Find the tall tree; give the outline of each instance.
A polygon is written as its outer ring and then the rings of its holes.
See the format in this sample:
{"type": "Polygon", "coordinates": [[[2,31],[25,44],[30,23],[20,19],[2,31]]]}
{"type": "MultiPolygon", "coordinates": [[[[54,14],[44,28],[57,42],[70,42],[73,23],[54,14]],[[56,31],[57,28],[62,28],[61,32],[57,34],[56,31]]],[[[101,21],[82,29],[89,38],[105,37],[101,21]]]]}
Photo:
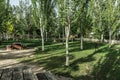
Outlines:
{"type": "Polygon", "coordinates": [[[117,0],[92,0],[90,1],[89,10],[89,14],[87,15],[90,15],[92,19],[93,28],[93,32],[94,30],[95,34],[98,34],[98,36],[101,40],[102,43],[104,41],[104,37],[107,36],[109,36],[109,43],[111,46],[112,40],[113,31],[114,33],[119,24],[119,20],[118,18],[119,14],[118,16],[119,11],[119,7],[118,4],[119,6],[119,1],[117,0]],[[109,33],[109,35],[107,34],[105,33],[109,33]]]}
{"type": "Polygon", "coordinates": [[[46,27],[50,17],[51,13],[54,8],[55,5],[54,0],[36,0],[38,1],[34,0],[30,0],[32,1],[33,9],[33,15],[32,15],[34,23],[35,23],[36,27],[40,28],[41,35],[42,39],[42,51],[44,51],[44,35],[45,27],[46,27]]]}
{"type": "Polygon", "coordinates": [[[86,33],[87,29],[90,29],[91,23],[90,24],[90,19],[88,15],[88,9],[89,1],[91,0],[75,0],[75,8],[76,14],[75,12],[76,16],[76,19],[74,20],[78,22],[76,24],[78,25],[77,30],[77,31],[80,35],[80,49],[83,49],[83,42],[84,34],[86,33]]]}
{"type": "MultiPolygon", "coordinates": [[[[58,11],[59,11],[58,15],[60,23],[62,26],[63,27],[65,28],[65,32],[66,42],[66,64],[64,65],[69,66],[69,38],[71,23],[71,19],[70,19],[72,11],[71,13],[71,5],[72,1],[70,0],[61,0],[59,1],[58,2],[58,11]]],[[[63,33],[64,35],[64,32],[63,33]]]]}
{"type": "Polygon", "coordinates": [[[4,10],[3,11],[4,15],[0,18],[3,18],[2,22],[1,26],[2,24],[2,32],[4,39],[7,39],[7,41],[10,37],[11,33],[13,30],[12,17],[13,19],[12,10],[12,9],[10,5],[10,1],[8,0],[4,1],[2,3],[2,7],[4,10]]]}
{"type": "Polygon", "coordinates": [[[5,18],[5,12],[6,8],[5,10],[6,3],[5,5],[5,0],[0,0],[0,12],[1,10],[0,15],[0,33],[2,33],[4,28],[2,25],[3,22],[5,18]]]}
{"type": "Polygon", "coordinates": [[[70,23],[70,18],[71,10],[70,12],[71,4],[71,0],[67,0],[66,3],[67,6],[66,7],[67,12],[65,13],[67,14],[66,17],[67,17],[66,20],[65,30],[66,38],[66,66],[69,66],[69,44],[68,46],[69,42],[69,37],[71,24],[70,23]]]}
{"type": "Polygon", "coordinates": [[[112,39],[112,35],[117,26],[120,24],[119,21],[118,17],[119,15],[118,16],[119,10],[119,3],[120,5],[119,0],[113,0],[115,1],[111,0],[108,0],[106,6],[107,7],[106,12],[107,15],[106,16],[107,25],[109,32],[109,47],[111,47],[112,39]]]}

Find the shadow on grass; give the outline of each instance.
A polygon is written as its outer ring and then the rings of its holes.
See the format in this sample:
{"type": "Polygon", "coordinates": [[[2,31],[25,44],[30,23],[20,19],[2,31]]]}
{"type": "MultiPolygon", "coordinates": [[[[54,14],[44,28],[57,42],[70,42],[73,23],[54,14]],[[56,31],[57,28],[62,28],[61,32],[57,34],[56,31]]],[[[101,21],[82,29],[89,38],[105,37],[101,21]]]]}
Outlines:
{"type": "Polygon", "coordinates": [[[97,45],[98,49],[99,48],[106,45],[106,43],[94,42],[84,42],[84,49],[95,49],[96,43],[97,45]]]}
{"type": "MultiPolygon", "coordinates": [[[[96,51],[99,51],[97,50],[106,45],[105,43],[97,43],[97,48],[95,48],[96,44],[95,42],[84,42],[83,45],[83,50],[87,50],[92,49],[96,51]]],[[[71,43],[70,42],[69,47],[73,49],[68,50],[71,52],[77,52],[82,51],[80,48],[80,42],[76,41],[77,42],[71,43]]],[[[102,48],[101,50],[103,50],[102,48]]],[[[106,50],[105,49],[105,51],[106,51],[106,50]]]]}
{"type": "Polygon", "coordinates": [[[74,60],[70,65],[70,67],[72,71],[78,71],[79,69],[79,64],[90,62],[95,61],[95,58],[94,57],[90,57],[86,56],[88,57],[84,57],[74,60]]]}
{"type": "MultiPolygon", "coordinates": [[[[55,74],[57,74],[62,75],[67,77],[71,77],[70,74],[70,73],[73,69],[75,72],[75,67],[71,66],[67,67],[65,65],[65,60],[66,62],[65,58],[66,60],[65,55],[63,55],[59,54],[59,55],[50,56],[46,56],[39,58],[41,57],[35,58],[34,58],[27,60],[22,61],[21,63],[26,63],[35,65],[39,65],[40,67],[44,67],[45,70],[53,72],[55,74]]],[[[75,56],[70,55],[70,59],[71,61],[74,57],[75,56]]]]}
{"type": "MultiPolygon", "coordinates": [[[[59,71],[59,68],[65,67],[65,55],[59,55],[57,56],[53,56],[43,59],[38,59],[37,62],[39,64],[43,66],[45,66],[43,67],[47,70],[52,70],[53,71],[58,69],[59,71]]],[[[71,55],[70,54],[70,59],[73,59],[75,57],[71,55]]]]}
{"type": "Polygon", "coordinates": [[[89,54],[89,55],[85,57],[79,58],[75,60],[71,63],[71,66],[77,66],[77,64],[81,64],[87,62],[95,61],[96,59],[95,60],[94,55],[97,55],[95,54],[100,53],[108,51],[109,48],[108,47],[105,47],[98,49],[91,54],[89,54]]]}
{"type": "Polygon", "coordinates": [[[108,54],[106,54],[105,59],[101,58],[98,62],[97,65],[94,66],[93,71],[91,74],[94,76],[94,79],[99,80],[119,80],[120,78],[120,74],[119,76],[120,72],[120,51],[118,50],[119,51],[115,50],[111,49],[111,51],[110,49],[108,54]]]}
{"type": "Polygon", "coordinates": [[[41,51],[41,45],[38,49],[37,51],[36,49],[36,53],[49,53],[50,51],[54,52],[58,50],[64,51],[65,50],[65,46],[59,43],[51,43],[49,42],[45,44],[45,51],[41,51]],[[51,44],[52,44],[52,45],[51,46],[51,44]]]}
{"type": "Polygon", "coordinates": [[[43,64],[45,69],[49,70],[53,70],[57,68],[61,68],[59,67],[64,66],[65,58],[65,56],[61,55],[63,56],[56,56],[50,57],[46,59],[44,59],[41,61],[42,60],[38,61],[38,64],[43,64]]]}
{"type": "MultiPolygon", "coordinates": [[[[35,60],[37,61],[35,63],[39,64],[39,65],[44,67],[44,69],[52,71],[55,73],[65,76],[69,77],[73,77],[76,80],[119,80],[120,78],[119,73],[120,75],[120,68],[119,70],[120,62],[120,51],[115,51],[117,50],[110,49],[107,47],[100,47],[102,48],[98,48],[96,51],[89,55],[85,57],[79,58],[73,61],[67,69],[64,65],[65,63],[65,55],[60,54],[56,54],[56,52],[53,56],[53,54],[50,55],[46,54],[46,56],[42,57],[35,58],[31,60],[27,60],[29,61],[27,62],[35,60]],[[71,75],[72,70],[73,71],[77,71],[81,69],[78,68],[80,67],[79,64],[85,63],[97,60],[94,57],[94,55],[99,54],[97,53],[101,54],[105,52],[108,52],[103,59],[102,57],[93,68],[91,73],[88,75],[74,76],[71,75]]],[[[56,44],[52,45],[48,44],[48,46],[46,48],[46,52],[53,51],[51,52],[55,52],[57,50],[61,50],[65,48],[65,46],[63,47],[64,46],[60,44],[56,44]]],[[[85,47],[85,49],[90,49],[94,48],[94,43],[87,43],[89,44],[84,43],[88,46],[85,47]]],[[[71,43],[70,46],[72,47],[77,46],[79,45],[75,43],[71,43]]],[[[71,61],[74,57],[72,54],[70,59],[71,61]]],[[[75,47],[74,49],[76,49],[73,51],[78,51],[78,48],[75,47]]],[[[100,44],[100,46],[104,46],[106,44],[100,44]]],[[[39,49],[38,51],[40,53],[41,53],[39,49]]]]}
{"type": "Polygon", "coordinates": [[[120,74],[119,76],[120,72],[120,50],[116,50],[110,49],[109,50],[108,54],[105,55],[105,57],[101,57],[99,60],[94,66],[90,74],[88,75],[83,75],[76,77],[73,78],[76,80],[119,80],[120,78],[120,74]]]}

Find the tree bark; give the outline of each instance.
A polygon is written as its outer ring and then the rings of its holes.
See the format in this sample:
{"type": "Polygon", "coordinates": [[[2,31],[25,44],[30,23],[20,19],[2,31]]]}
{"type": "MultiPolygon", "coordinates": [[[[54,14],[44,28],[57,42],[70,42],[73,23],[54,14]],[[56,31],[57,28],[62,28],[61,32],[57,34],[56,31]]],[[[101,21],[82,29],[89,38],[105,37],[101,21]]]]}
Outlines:
{"type": "Polygon", "coordinates": [[[65,35],[64,30],[63,28],[62,40],[62,44],[64,45],[64,41],[65,35]]]}
{"type": "Polygon", "coordinates": [[[104,42],[104,33],[102,33],[100,37],[101,37],[101,42],[104,42]]]}
{"type": "Polygon", "coordinates": [[[5,39],[8,40],[9,38],[9,37],[8,33],[5,33],[5,39]]]}
{"type": "Polygon", "coordinates": [[[69,42],[69,27],[67,27],[65,28],[66,34],[66,66],[69,66],[69,44],[68,46],[69,42]]]}
{"type": "Polygon", "coordinates": [[[83,34],[81,32],[81,39],[80,37],[81,44],[80,47],[82,51],[83,49],[83,34]]]}
{"type": "Polygon", "coordinates": [[[59,41],[61,38],[61,36],[59,32],[59,41]]]}
{"type": "Polygon", "coordinates": [[[42,43],[42,51],[44,51],[44,34],[43,27],[40,28],[41,33],[42,43]]]}
{"type": "Polygon", "coordinates": [[[47,34],[48,34],[46,30],[46,41],[48,41],[48,38],[47,34]]]}
{"type": "Polygon", "coordinates": [[[12,39],[14,42],[15,38],[14,34],[12,34],[12,35],[12,39]]]}
{"type": "MultiPolygon", "coordinates": [[[[68,22],[67,26],[65,27],[65,33],[66,33],[66,66],[69,66],[69,32],[70,32],[70,18],[69,18],[69,15],[67,15],[67,22],[68,22]]],[[[69,12],[69,11],[68,11],[69,12]]],[[[69,13],[68,14],[69,14],[69,13]]]]}

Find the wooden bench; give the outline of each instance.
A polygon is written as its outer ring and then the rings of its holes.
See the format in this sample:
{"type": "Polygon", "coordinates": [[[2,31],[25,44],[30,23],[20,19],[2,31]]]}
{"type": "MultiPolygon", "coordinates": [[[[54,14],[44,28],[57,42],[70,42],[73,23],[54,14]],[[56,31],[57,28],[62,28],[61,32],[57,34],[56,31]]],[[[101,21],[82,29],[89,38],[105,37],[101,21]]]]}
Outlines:
{"type": "Polygon", "coordinates": [[[6,46],[6,50],[11,50],[15,49],[20,50],[24,48],[24,46],[22,44],[18,43],[13,43],[12,45],[8,45],[6,46]]]}
{"type": "Polygon", "coordinates": [[[36,74],[38,79],[39,80],[57,80],[53,75],[51,72],[43,72],[45,73],[40,73],[36,74]]]}
{"type": "Polygon", "coordinates": [[[35,75],[32,71],[31,68],[24,66],[26,67],[18,67],[10,68],[0,69],[0,80],[58,80],[52,75],[53,74],[49,72],[39,73],[35,75]]]}
{"type": "Polygon", "coordinates": [[[0,80],[38,80],[36,76],[35,76],[30,68],[26,67],[14,67],[16,68],[12,68],[0,69],[0,80]]]}
{"type": "Polygon", "coordinates": [[[12,49],[16,49],[20,50],[24,48],[23,47],[22,44],[18,43],[15,43],[11,45],[12,49]]]}

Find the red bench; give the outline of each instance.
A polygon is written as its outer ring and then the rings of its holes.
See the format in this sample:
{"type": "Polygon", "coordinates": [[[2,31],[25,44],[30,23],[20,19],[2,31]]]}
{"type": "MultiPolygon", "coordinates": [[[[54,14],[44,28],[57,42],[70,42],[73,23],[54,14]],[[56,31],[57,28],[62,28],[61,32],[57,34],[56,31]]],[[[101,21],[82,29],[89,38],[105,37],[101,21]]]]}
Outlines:
{"type": "Polygon", "coordinates": [[[15,49],[20,50],[24,48],[22,44],[18,43],[13,43],[12,45],[8,45],[6,46],[6,50],[10,50],[15,49]]]}
{"type": "Polygon", "coordinates": [[[17,44],[15,43],[11,45],[12,50],[13,49],[18,49],[19,50],[23,49],[23,48],[22,44],[18,44],[17,42],[17,44]]]}

